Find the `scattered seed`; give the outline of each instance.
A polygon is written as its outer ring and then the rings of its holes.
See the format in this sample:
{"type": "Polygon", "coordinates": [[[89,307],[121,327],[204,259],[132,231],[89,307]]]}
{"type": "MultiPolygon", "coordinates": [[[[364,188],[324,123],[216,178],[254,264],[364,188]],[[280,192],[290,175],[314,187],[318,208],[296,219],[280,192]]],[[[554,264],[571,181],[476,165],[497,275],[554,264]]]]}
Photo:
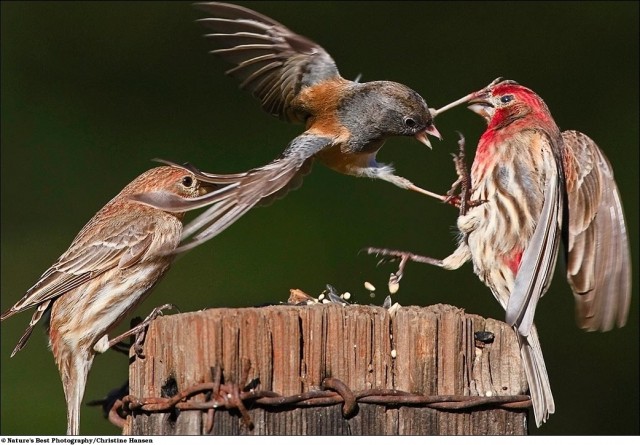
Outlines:
{"type": "Polygon", "coordinates": [[[364,288],[372,292],[376,290],[375,286],[369,282],[364,282],[364,288]]]}
{"type": "Polygon", "coordinates": [[[394,348],[391,352],[391,357],[395,359],[397,355],[397,352],[394,348]]]}
{"type": "Polygon", "coordinates": [[[398,277],[393,273],[391,273],[389,281],[388,286],[390,294],[395,294],[399,290],[399,286],[398,277]]]}
{"type": "Polygon", "coordinates": [[[345,300],[349,300],[351,296],[350,292],[346,292],[341,295],[341,297],[345,300]]]}

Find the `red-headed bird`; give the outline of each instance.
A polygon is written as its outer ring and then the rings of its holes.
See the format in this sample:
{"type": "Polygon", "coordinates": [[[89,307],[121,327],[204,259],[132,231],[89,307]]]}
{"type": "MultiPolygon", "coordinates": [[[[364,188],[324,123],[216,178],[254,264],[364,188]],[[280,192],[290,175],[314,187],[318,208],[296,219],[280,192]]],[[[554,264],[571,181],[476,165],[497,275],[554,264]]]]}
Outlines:
{"type": "Polygon", "coordinates": [[[606,331],[626,323],[631,295],[631,268],[630,249],[620,196],[609,161],[593,140],[576,130],[560,132],[545,103],[535,92],[512,81],[498,79],[487,87],[456,102],[468,102],[470,109],[485,118],[488,127],[479,140],[471,171],[471,201],[478,203],[458,218],[459,244],[455,252],[443,260],[383,249],[369,249],[370,253],[397,256],[407,259],[437,265],[446,269],[457,269],[471,259],[476,274],[487,285],[506,312],[506,320],[516,330],[538,427],[556,410],[536,328],[533,322],[536,305],[549,288],[562,238],[567,266],[567,278],[575,297],[578,326],[589,331],[606,331]]]}

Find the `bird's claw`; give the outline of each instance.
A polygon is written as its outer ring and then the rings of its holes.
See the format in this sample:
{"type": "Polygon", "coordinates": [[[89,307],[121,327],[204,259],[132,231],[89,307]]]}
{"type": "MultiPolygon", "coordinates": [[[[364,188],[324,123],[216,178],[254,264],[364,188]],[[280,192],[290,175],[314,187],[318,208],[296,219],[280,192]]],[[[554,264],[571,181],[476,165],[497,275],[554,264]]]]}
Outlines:
{"type": "Polygon", "coordinates": [[[459,131],[459,142],[458,140],[459,149],[457,154],[452,154],[456,173],[458,177],[453,183],[449,191],[446,193],[444,202],[452,205],[458,208],[461,215],[465,215],[469,209],[478,206],[488,201],[483,199],[477,200],[471,200],[470,197],[473,192],[470,175],[465,158],[465,138],[459,131]],[[460,189],[459,194],[456,190],[460,189]]]}
{"type": "Polygon", "coordinates": [[[126,346],[122,341],[125,337],[134,336],[132,343],[127,349],[132,347],[137,357],[142,359],[145,358],[142,346],[146,337],[146,334],[149,324],[159,316],[162,315],[164,310],[173,309],[177,308],[171,304],[164,304],[164,305],[154,308],[148,316],[143,321],[124,333],[112,339],[109,343],[108,347],[119,351],[126,346]]]}
{"type": "Polygon", "coordinates": [[[400,260],[400,263],[398,269],[395,273],[391,273],[388,284],[391,295],[392,294],[396,293],[399,287],[399,283],[403,276],[405,266],[408,261],[415,257],[415,254],[408,252],[398,251],[381,248],[376,248],[370,247],[366,249],[368,254],[372,254],[378,256],[383,256],[376,265],[379,265],[400,260]]]}

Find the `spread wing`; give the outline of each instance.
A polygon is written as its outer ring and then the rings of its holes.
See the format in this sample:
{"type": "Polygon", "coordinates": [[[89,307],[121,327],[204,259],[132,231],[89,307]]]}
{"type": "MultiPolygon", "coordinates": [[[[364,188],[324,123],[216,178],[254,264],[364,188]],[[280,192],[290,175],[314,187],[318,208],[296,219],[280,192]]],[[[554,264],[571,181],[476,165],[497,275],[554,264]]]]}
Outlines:
{"type": "Polygon", "coordinates": [[[302,89],[328,79],[340,77],[332,57],[321,47],[314,42],[293,32],[283,25],[259,13],[237,5],[213,2],[196,4],[199,8],[212,16],[198,20],[215,32],[206,35],[213,43],[216,49],[212,53],[235,65],[227,73],[241,81],[241,88],[248,90],[261,102],[265,111],[282,119],[296,122],[303,121],[304,117],[298,114],[291,103],[302,89]]]}
{"type": "Polygon", "coordinates": [[[100,231],[92,230],[103,221],[100,212],[85,227],[76,238],[69,249],[44,273],[36,284],[30,288],[20,300],[0,316],[0,321],[30,308],[43,305],[41,312],[48,308],[49,302],[87,282],[99,275],[115,267],[125,268],[137,263],[147,250],[152,242],[154,225],[151,219],[145,224],[141,224],[140,220],[141,216],[137,215],[135,224],[105,225],[100,231]],[[111,231],[105,235],[105,230],[111,231]]]}
{"type": "Polygon", "coordinates": [[[565,252],[567,260],[567,277],[576,299],[577,323],[581,328],[591,331],[597,330],[604,331],[610,330],[614,325],[623,326],[627,318],[631,293],[631,258],[626,226],[620,196],[610,163],[594,141],[578,131],[566,131],[562,133],[566,152],[565,168],[567,177],[568,231],[565,252]]]}
{"type": "Polygon", "coordinates": [[[165,192],[150,192],[133,195],[130,199],[155,208],[171,212],[183,212],[205,207],[210,207],[184,227],[182,238],[184,243],[173,252],[178,253],[183,252],[203,243],[220,233],[257,205],[265,205],[283,196],[289,191],[299,187],[303,176],[310,171],[314,155],[331,144],[331,139],[321,137],[308,133],[304,133],[292,141],[284,152],[283,156],[262,167],[256,168],[244,173],[225,175],[204,173],[196,169],[192,170],[193,174],[207,183],[224,185],[222,188],[196,198],[184,198],[174,194],[165,192]],[[184,241],[191,236],[190,240],[184,241]]]}

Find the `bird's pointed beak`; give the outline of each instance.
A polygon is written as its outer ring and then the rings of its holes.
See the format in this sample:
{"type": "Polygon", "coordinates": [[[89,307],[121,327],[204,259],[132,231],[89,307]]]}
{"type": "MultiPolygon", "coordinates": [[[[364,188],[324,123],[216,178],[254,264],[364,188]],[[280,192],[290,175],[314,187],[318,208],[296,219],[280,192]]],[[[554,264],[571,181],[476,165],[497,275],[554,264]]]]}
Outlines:
{"type": "Polygon", "coordinates": [[[442,140],[441,135],[437,129],[432,123],[423,130],[415,134],[415,138],[422,143],[431,149],[433,148],[428,138],[428,134],[429,135],[436,137],[440,140],[442,140]]]}
{"type": "Polygon", "coordinates": [[[467,103],[469,104],[467,108],[481,116],[488,122],[490,122],[496,110],[495,105],[491,102],[493,88],[500,83],[505,82],[512,82],[510,81],[503,81],[503,77],[498,77],[487,86],[484,88],[470,95],[467,103]]]}
{"type": "MultiPolygon", "coordinates": [[[[438,109],[429,108],[429,110],[432,117],[434,118],[440,114],[453,108],[461,104],[466,103],[473,103],[478,100],[482,96],[486,96],[490,89],[502,81],[501,76],[493,81],[486,87],[476,92],[467,95],[442,107],[438,109]]],[[[472,111],[476,111],[473,108],[472,111]]]]}
{"type": "Polygon", "coordinates": [[[468,103],[469,104],[467,108],[472,111],[483,117],[488,122],[491,120],[495,112],[495,108],[492,103],[488,99],[488,94],[485,90],[481,90],[473,95],[474,97],[469,100],[468,103]]]}

